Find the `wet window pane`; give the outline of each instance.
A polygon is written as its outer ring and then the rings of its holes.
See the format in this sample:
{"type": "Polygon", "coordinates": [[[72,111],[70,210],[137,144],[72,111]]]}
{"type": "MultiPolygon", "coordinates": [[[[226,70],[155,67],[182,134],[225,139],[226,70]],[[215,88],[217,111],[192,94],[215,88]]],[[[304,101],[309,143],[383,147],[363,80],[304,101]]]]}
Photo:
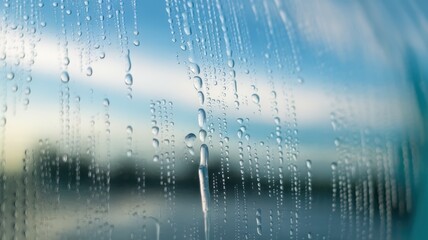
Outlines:
{"type": "Polygon", "coordinates": [[[428,94],[428,4],[424,1],[356,1],[232,0],[172,0],[158,1],[118,0],[15,0],[1,0],[0,13],[0,239],[362,239],[426,239],[428,188],[426,176],[428,94]]]}

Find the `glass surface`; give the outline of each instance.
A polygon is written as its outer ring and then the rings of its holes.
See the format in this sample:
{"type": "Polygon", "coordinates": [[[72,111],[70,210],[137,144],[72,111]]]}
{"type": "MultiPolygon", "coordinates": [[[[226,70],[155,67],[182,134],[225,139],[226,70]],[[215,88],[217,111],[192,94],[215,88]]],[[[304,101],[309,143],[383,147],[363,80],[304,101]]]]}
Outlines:
{"type": "Polygon", "coordinates": [[[332,239],[427,239],[428,189],[427,170],[428,30],[428,2],[423,0],[405,1],[183,0],[149,1],[125,0],[14,0],[1,0],[0,9],[0,239],[332,239]]]}

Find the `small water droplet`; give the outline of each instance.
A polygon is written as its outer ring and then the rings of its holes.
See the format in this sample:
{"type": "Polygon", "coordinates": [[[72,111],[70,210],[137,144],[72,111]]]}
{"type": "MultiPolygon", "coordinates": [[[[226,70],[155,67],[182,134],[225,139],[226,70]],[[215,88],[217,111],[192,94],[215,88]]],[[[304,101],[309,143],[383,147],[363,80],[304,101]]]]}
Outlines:
{"type": "Polygon", "coordinates": [[[126,69],[125,67],[126,72],[129,72],[131,70],[132,66],[130,54],[130,50],[128,48],[126,55],[125,54],[126,65],[126,69]]]}
{"type": "Polygon", "coordinates": [[[308,169],[311,169],[312,163],[313,162],[309,159],[306,160],[306,165],[308,169]]]}
{"type": "Polygon", "coordinates": [[[235,64],[234,60],[233,59],[229,59],[228,62],[228,66],[231,68],[233,68],[235,64]]]}
{"type": "Polygon", "coordinates": [[[60,76],[62,82],[64,83],[68,83],[70,79],[70,77],[67,71],[63,71],[60,76]]]}
{"type": "Polygon", "coordinates": [[[131,86],[133,83],[133,78],[132,74],[128,73],[125,75],[125,84],[129,86],[131,86]]]}
{"type": "Polygon", "coordinates": [[[262,234],[262,223],[261,214],[261,210],[259,207],[256,211],[256,228],[257,234],[261,236],[262,234]]]}
{"type": "Polygon", "coordinates": [[[110,102],[108,98],[105,98],[103,101],[103,105],[106,107],[108,107],[110,104],[110,102]]]}
{"type": "Polygon", "coordinates": [[[205,98],[204,94],[200,91],[198,91],[198,97],[199,103],[200,105],[204,105],[205,99],[205,98]]]}
{"type": "Polygon", "coordinates": [[[68,155],[66,154],[65,153],[62,157],[62,161],[65,162],[67,162],[68,158],[68,155]]]}
{"type": "Polygon", "coordinates": [[[206,114],[204,109],[200,108],[198,111],[198,124],[200,128],[204,128],[206,124],[206,114]]]}
{"type": "Polygon", "coordinates": [[[334,172],[337,168],[337,163],[336,162],[332,162],[331,164],[331,168],[334,172]]]}
{"type": "Polygon", "coordinates": [[[189,134],[185,136],[185,140],[184,140],[186,144],[187,147],[193,147],[193,145],[196,139],[196,135],[192,133],[189,133],[189,134]]]}
{"type": "Polygon", "coordinates": [[[15,76],[16,75],[12,72],[8,72],[6,75],[6,78],[9,80],[13,80],[15,76]]]}
{"type": "Polygon", "coordinates": [[[6,118],[2,117],[0,120],[0,126],[3,126],[1,127],[5,126],[7,121],[6,122],[6,118]]]}
{"type": "Polygon", "coordinates": [[[200,90],[202,87],[203,83],[202,79],[198,76],[195,76],[194,78],[193,85],[196,90],[200,90]]]}
{"type": "Polygon", "coordinates": [[[92,76],[93,72],[93,71],[92,67],[88,67],[86,70],[86,75],[88,76],[92,76]]]}
{"type": "Polygon", "coordinates": [[[253,102],[257,104],[260,102],[260,98],[259,95],[255,94],[254,95],[253,93],[251,97],[253,102]]]}
{"type": "Polygon", "coordinates": [[[153,135],[157,135],[159,132],[159,128],[157,126],[153,126],[152,129],[152,133],[153,135]]]}
{"type": "Polygon", "coordinates": [[[205,130],[201,129],[199,132],[199,137],[200,141],[205,142],[205,140],[207,136],[207,132],[205,130]]]}
{"type": "Polygon", "coordinates": [[[152,143],[153,147],[157,149],[159,146],[159,140],[154,138],[152,141],[152,143]]]}
{"type": "Polygon", "coordinates": [[[338,147],[339,147],[340,143],[340,141],[337,137],[334,141],[335,146],[338,147]]]}
{"type": "Polygon", "coordinates": [[[127,126],[126,130],[128,134],[132,134],[133,133],[133,129],[132,126],[127,126]]]}
{"type": "Polygon", "coordinates": [[[197,75],[200,74],[200,66],[199,68],[198,64],[194,63],[189,63],[189,67],[192,72],[197,75]]]}

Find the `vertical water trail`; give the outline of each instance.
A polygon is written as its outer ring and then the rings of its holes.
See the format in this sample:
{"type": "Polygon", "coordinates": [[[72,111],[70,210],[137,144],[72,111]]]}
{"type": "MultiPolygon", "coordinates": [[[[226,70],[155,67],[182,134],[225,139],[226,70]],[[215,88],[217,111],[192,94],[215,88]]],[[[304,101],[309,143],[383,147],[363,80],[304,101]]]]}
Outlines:
{"type": "Polygon", "coordinates": [[[208,169],[209,152],[208,147],[206,144],[202,144],[200,148],[200,163],[198,172],[199,178],[200,189],[202,209],[204,217],[204,226],[205,240],[209,240],[210,228],[209,204],[210,198],[209,180],[208,169]]]}

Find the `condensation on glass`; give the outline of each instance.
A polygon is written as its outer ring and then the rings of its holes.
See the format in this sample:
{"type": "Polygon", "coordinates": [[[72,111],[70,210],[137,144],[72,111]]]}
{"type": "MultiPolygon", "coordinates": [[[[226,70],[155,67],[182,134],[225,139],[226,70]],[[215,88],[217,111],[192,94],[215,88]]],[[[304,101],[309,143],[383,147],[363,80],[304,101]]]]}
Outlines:
{"type": "Polygon", "coordinates": [[[88,0],[82,1],[60,0],[1,0],[0,16],[0,239],[372,239],[416,239],[423,235],[423,228],[418,230],[418,209],[424,209],[423,185],[427,150],[427,70],[424,66],[428,59],[427,4],[422,1],[402,3],[270,0],[172,0],[160,1],[88,0]]]}

